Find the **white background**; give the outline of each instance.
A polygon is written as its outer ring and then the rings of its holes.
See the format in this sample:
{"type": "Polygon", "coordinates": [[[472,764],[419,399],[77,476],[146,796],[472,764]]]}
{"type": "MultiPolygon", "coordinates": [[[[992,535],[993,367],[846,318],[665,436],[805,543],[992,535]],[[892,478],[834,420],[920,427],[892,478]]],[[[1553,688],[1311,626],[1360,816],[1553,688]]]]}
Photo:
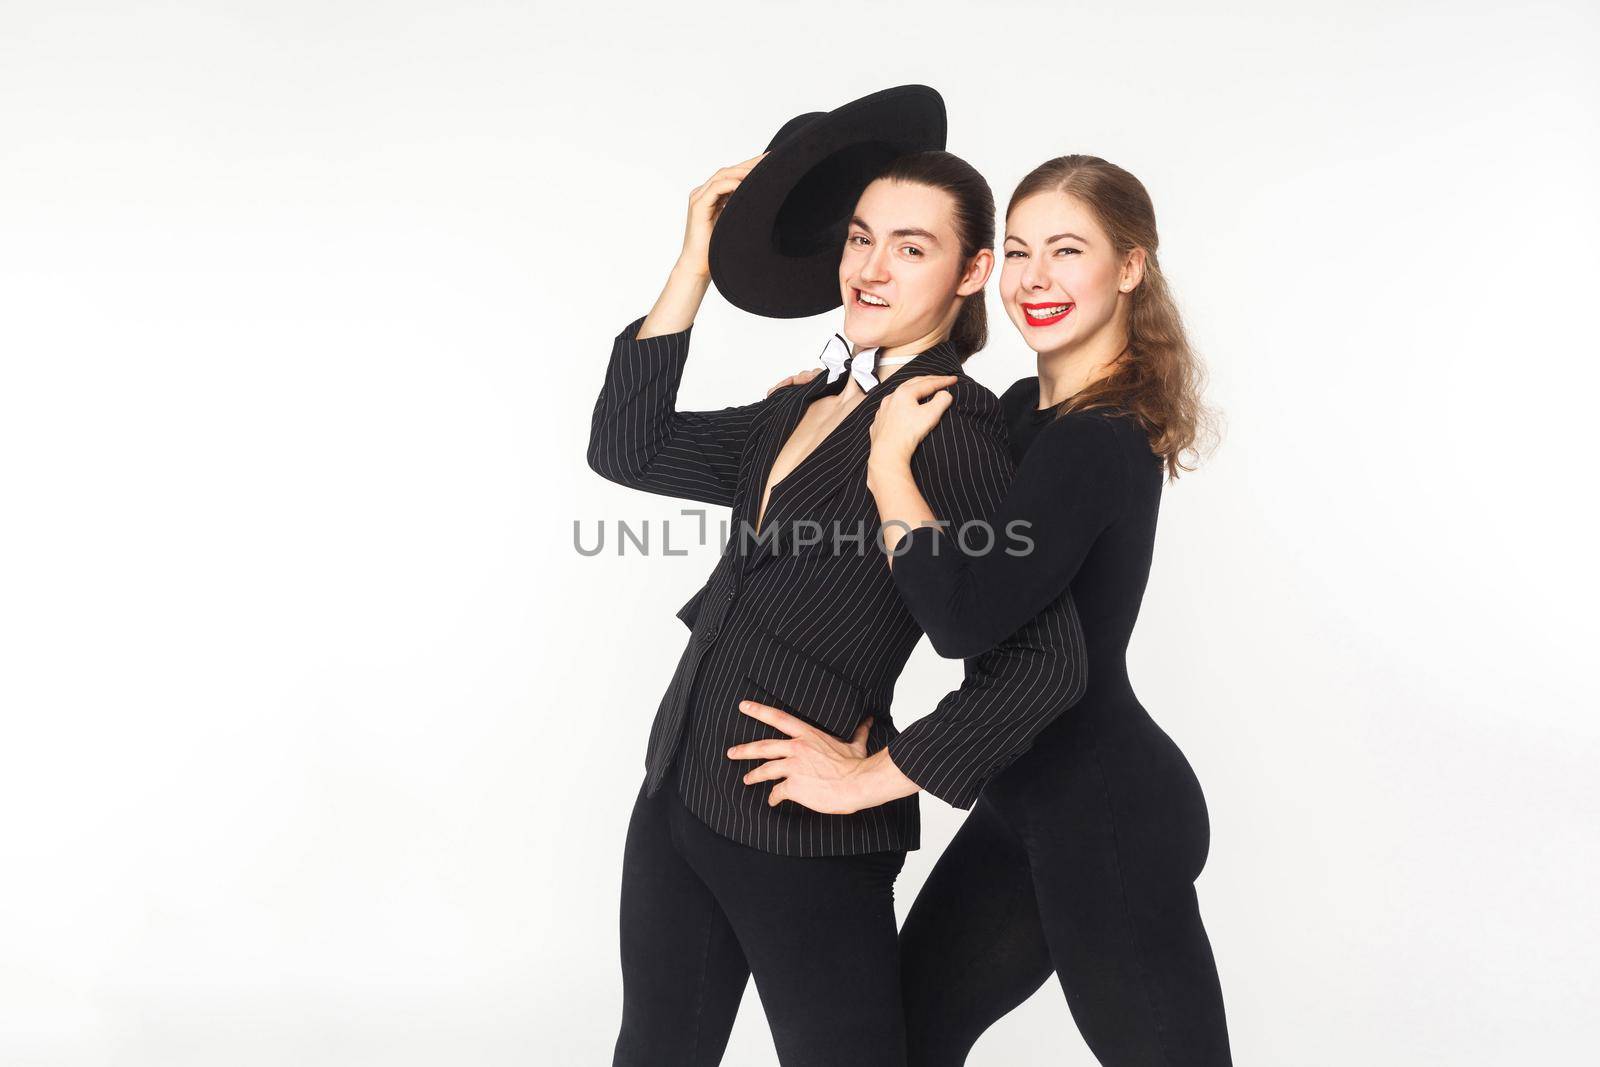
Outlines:
{"type": "MultiPolygon", "coordinates": [[[[1143,701],[1188,754],[1206,790],[1215,836],[1198,892],[1221,972],[1238,1064],[1568,1064],[1593,1055],[1597,991],[1593,481],[1600,18],[1590,4],[1349,3],[1296,12],[1280,4],[885,4],[35,3],[0,2],[0,849],[0,1062],[10,1065],[608,1064],[621,999],[615,930],[621,850],[652,714],[688,632],[672,615],[712,567],[714,544],[678,558],[577,554],[572,523],[662,521],[680,505],[606,484],[584,465],[588,419],[612,336],[651,304],[678,249],[687,192],[717,167],[754,155],[787,118],[906,81],[933,84],[948,102],[951,146],[989,176],[1000,202],[1038,161],[1073,150],[1105,155],[1143,178],[1158,205],[1165,264],[1208,366],[1227,434],[1210,463],[1170,488],[1130,671],[1143,701]]],[[[791,323],[743,316],[712,294],[698,320],[683,404],[739,404],[812,359],[839,314],[791,323]]],[[[1054,983],[986,1034],[970,1062],[991,1067],[1090,1063],[1054,983]]],[[[1033,364],[990,293],[994,341],[968,368],[998,392],[1033,364]]],[[[960,677],[923,645],[901,681],[898,715],[907,722],[960,677]]],[[[902,915],[960,814],[925,799],[926,840],[898,883],[902,915]]],[[[725,1062],[774,1062],[752,986],[725,1062]]]]}

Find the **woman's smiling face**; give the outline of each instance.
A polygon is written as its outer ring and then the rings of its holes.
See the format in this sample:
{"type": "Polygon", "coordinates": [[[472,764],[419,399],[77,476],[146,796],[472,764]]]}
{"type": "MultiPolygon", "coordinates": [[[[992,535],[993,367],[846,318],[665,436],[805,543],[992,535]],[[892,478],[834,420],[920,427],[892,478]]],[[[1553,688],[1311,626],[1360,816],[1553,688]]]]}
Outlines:
{"type": "Polygon", "coordinates": [[[954,200],[946,191],[922,185],[881,179],[870,183],[859,199],[848,229],[839,269],[839,282],[845,310],[844,335],[857,346],[887,348],[913,342],[938,330],[953,315],[964,265],[952,215],[954,200]]]}
{"type": "Polygon", "coordinates": [[[1138,269],[1119,254],[1084,202],[1062,191],[1033,194],[1015,205],[1007,215],[999,290],[1007,313],[1030,347],[1037,352],[1054,351],[1083,342],[1114,322],[1125,294],[1137,284],[1138,269]]]}

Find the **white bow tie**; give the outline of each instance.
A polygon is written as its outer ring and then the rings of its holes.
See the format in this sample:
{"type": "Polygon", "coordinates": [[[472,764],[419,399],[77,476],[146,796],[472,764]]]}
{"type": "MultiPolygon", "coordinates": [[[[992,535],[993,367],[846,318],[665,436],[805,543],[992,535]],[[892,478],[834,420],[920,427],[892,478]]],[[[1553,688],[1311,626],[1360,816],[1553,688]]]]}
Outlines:
{"type": "Polygon", "coordinates": [[[848,361],[851,375],[864,392],[879,384],[874,372],[878,347],[863,349],[851,358],[848,341],[836,332],[829,340],[820,358],[828,371],[828,383],[833,383],[844,371],[848,361]]]}

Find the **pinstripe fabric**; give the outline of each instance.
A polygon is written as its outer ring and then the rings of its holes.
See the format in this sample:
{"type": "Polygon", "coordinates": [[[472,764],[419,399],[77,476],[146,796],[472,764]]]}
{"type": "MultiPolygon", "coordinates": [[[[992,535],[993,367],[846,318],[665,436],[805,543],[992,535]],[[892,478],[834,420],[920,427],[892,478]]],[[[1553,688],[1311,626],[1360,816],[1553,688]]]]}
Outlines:
{"type": "Polygon", "coordinates": [[[889,747],[897,764],[924,789],[960,807],[970,806],[985,780],[1027,748],[1035,735],[1084,691],[1083,638],[1067,593],[992,652],[966,660],[966,682],[902,734],[890,714],[895,681],[922,633],[900,598],[876,540],[877,510],[864,481],[872,417],[883,397],[907,376],[956,373],[952,405],[914,457],[912,469],[936,514],[957,524],[986,517],[997,506],[1012,475],[1002,411],[995,395],[962,373],[959,358],[947,341],[925,351],[868,394],[797,467],[773,487],[759,532],[752,529],[773,461],[812,400],[842,390],[845,378],[829,386],[824,375],[751,404],[700,413],[674,409],[692,329],[635,341],[642,315],[618,334],[592,418],[588,460],[593,470],[621,485],[733,508],[732,536],[707,582],[677,615],[693,631],[655,715],[646,752],[647,794],[654,795],[673,768],[684,804],[714,830],[743,844],[784,855],[826,856],[918,847],[920,830],[915,796],[849,815],[818,814],[791,802],[768,807],[769,782],[747,787],[741,778],[757,761],[730,761],[724,753],[734,744],[783,735],[737,710],[747,697],[780,708],[847,739],[864,716],[875,715],[868,751],[889,747]],[[807,545],[812,523],[825,535],[807,545]]]}

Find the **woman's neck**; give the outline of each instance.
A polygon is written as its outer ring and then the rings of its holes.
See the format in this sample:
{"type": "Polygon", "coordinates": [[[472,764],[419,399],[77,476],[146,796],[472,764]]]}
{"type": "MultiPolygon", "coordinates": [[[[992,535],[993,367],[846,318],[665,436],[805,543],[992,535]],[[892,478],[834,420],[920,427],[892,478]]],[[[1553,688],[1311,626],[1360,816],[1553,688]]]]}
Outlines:
{"type": "Polygon", "coordinates": [[[1038,353],[1039,408],[1053,407],[1071,398],[1095,382],[1109,375],[1114,365],[1127,346],[1126,333],[1107,330],[1080,343],[1052,351],[1038,353]]]}

